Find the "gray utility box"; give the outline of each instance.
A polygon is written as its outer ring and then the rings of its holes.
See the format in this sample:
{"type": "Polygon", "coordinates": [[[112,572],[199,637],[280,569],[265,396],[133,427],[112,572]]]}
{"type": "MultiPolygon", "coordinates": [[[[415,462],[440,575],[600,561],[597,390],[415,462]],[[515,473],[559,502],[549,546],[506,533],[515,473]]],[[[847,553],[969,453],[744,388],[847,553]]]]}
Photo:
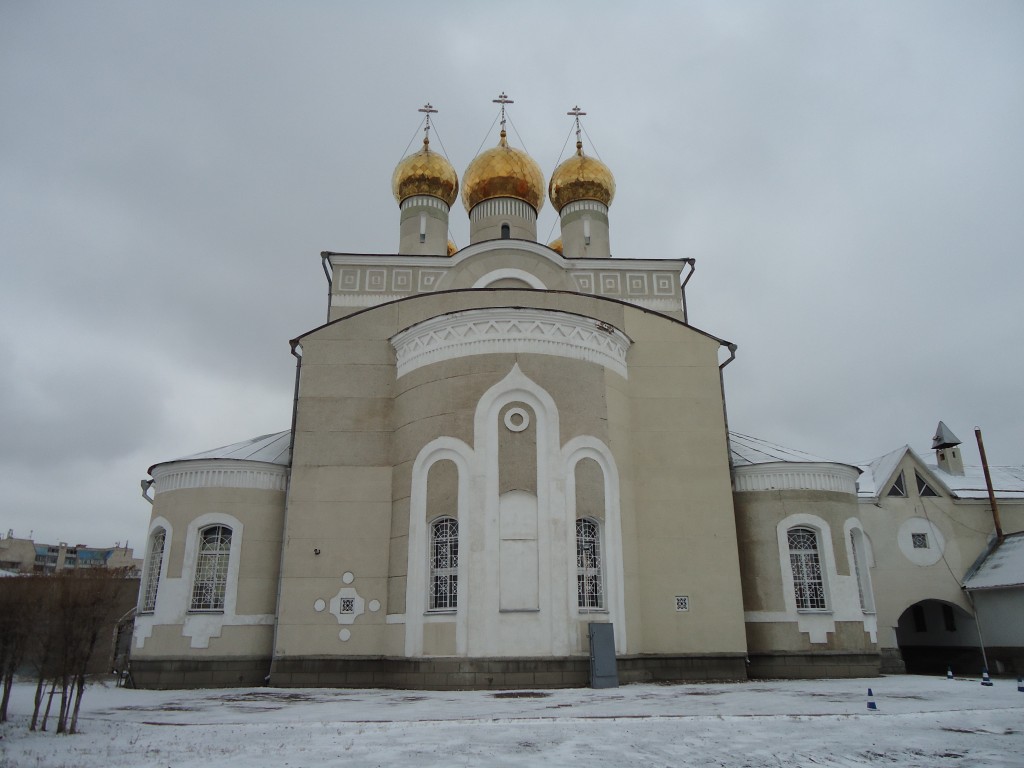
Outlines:
{"type": "Polygon", "coordinates": [[[595,689],[618,687],[617,663],[616,661],[613,624],[607,623],[589,623],[588,629],[590,652],[590,686],[595,689]]]}

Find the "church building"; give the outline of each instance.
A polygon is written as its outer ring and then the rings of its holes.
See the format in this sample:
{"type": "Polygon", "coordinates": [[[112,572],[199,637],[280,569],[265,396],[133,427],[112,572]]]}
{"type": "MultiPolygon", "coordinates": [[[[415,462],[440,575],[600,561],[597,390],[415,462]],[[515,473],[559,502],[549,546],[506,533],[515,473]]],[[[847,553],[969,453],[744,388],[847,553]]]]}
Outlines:
{"type": "MultiPolygon", "coordinates": [[[[901,648],[920,647],[928,664],[936,647],[971,653],[979,647],[971,594],[959,583],[978,559],[999,550],[987,501],[960,459],[931,466],[906,447],[861,468],[787,450],[728,430],[722,379],[736,345],[690,323],[684,293],[694,262],[685,259],[613,258],[610,211],[616,190],[612,171],[583,147],[576,108],[577,150],[546,179],[537,163],[506,136],[503,94],[499,141],[476,157],[461,176],[431,145],[428,110],[422,147],[399,162],[391,181],[399,212],[396,253],[323,253],[330,289],[329,321],[291,341],[297,375],[291,429],[151,466],[144,488],[152,511],[131,661],[134,683],[143,688],[247,685],[430,688],[560,687],[588,684],[590,624],[610,624],[620,681],[739,680],[751,677],[868,676],[905,667],[901,648]],[[458,250],[449,240],[449,216],[460,194],[469,218],[470,243],[458,250]],[[560,216],[560,239],[546,245],[537,240],[537,215],[547,198],[560,216]]],[[[1024,471],[999,473],[1004,526],[1024,530],[1024,471]]],[[[1003,637],[1005,665],[1024,664],[1024,627],[1003,637]]],[[[1010,604],[1020,606],[1024,585],[1008,585],[1010,604]]]]}

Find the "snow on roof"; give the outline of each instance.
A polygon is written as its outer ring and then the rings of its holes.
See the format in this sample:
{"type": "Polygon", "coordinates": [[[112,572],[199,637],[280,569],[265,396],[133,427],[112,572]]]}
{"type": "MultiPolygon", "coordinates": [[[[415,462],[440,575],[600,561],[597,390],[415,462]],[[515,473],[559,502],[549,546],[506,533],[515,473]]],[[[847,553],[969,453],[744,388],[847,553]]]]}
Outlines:
{"type": "Polygon", "coordinates": [[[1024,532],[1009,535],[991,551],[964,581],[964,586],[970,590],[1024,586],[1024,532]]]}
{"type": "Polygon", "coordinates": [[[9,577],[15,577],[20,575],[19,573],[3,569],[0,569],[0,578],[9,577]]]}
{"type": "MultiPolygon", "coordinates": [[[[988,495],[983,469],[980,465],[964,465],[964,475],[953,475],[939,468],[937,464],[927,462],[910,447],[905,445],[860,467],[863,473],[858,479],[858,495],[862,498],[877,497],[881,492],[881,487],[894,473],[905,455],[909,453],[924,467],[957,499],[987,499],[988,495]]],[[[990,466],[990,473],[997,498],[1011,500],[1024,500],[1024,467],[1014,466],[990,466]]]]}
{"type": "Polygon", "coordinates": [[[164,463],[210,459],[223,459],[262,462],[287,466],[290,462],[290,430],[260,436],[236,443],[170,460],[164,463]]]}
{"type": "Polygon", "coordinates": [[[905,445],[879,457],[864,465],[860,465],[862,473],[858,479],[858,497],[874,497],[880,494],[880,485],[886,482],[896,469],[906,452],[913,452],[909,446],[905,445]]]}
{"type": "MultiPolygon", "coordinates": [[[[987,499],[988,493],[983,468],[979,465],[964,465],[964,476],[950,474],[938,468],[937,464],[925,463],[929,470],[959,498],[972,499],[987,499]]],[[[989,466],[994,492],[998,498],[1005,499],[1024,500],[1024,466],[989,466]]]]}
{"type": "Polygon", "coordinates": [[[730,431],[730,444],[733,466],[743,466],[779,462],[816,463],[843,463],[813,455],[797,449],[787,448],[756,437],[730,431]]]}

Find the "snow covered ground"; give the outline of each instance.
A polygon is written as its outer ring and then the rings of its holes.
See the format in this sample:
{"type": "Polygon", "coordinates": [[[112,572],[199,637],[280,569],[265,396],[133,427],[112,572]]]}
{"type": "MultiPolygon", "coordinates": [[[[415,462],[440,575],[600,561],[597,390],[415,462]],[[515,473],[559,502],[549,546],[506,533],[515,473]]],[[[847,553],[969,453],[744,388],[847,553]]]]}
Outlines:
{"type": "Polygon", "coordinates": [[[1015,681],[999,679],[992,688],[982,687],[977,680],[892,676],[861,680],[772,681],[733,684],[624,686],[617,689],[489,692],[446,692],[267,688],[190,691],[136,691],[94,684],[84,696],[79,735],[69,737],[27,732],[33,689],[29,683],[18,685],[12,700],[12,722],[0,726],[0,768],[80,768],[245,766],[249,768],[352,766],[625,766],[919,766],[923,768],[983,766],[1024,766],[1024,698],[1015,681]],[[867,711],[867,687],[872,687],[879,711],[867,711]]]}

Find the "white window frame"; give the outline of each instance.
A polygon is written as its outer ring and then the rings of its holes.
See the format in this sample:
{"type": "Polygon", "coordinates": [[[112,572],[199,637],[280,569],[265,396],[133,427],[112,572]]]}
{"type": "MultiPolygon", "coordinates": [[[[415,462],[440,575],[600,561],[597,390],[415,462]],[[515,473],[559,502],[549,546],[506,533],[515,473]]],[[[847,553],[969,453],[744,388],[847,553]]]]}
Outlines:
{"type": "Polygon", "coordinates": [[[875,614],[875,605],[869,567],[869,543],[866,535],[861,527],[853,526],[848,530],[849,552],[849,557],[851,564],[851,573],[856,579],[858,590],[858,595],[862,612],[866,614],[875,614]]]}
{"type": "Polygon", "coordinates": [[[140,595],[139,613],[150,614],[155,612],[168,534],[165,528],[161,526],[154,529],[150,535],[145,577],[140,595]]]}
{"type": "Polygon", "coordinates": [[[579,613],[606,612],[604,589],[602,527],[599,520],[589,517],[576,518],[577,606],[579,613]]]}
{"type": "Polygon", "coordinates": [[[200,528],[197,532],[195,566],[189,605],[189,613],[224,613],[226,608],[230,565],[234,532],[231,526],[223,523],[214,523],[200,528]],[[207,535],[217,537],[216,541],[210,541],[216,548],[207,548],[207,535]]]}
{"type": "Polygon", "coordinates": [[[428,590],[428,612],[448,613],[457,611],[458,605],[459,526],[457,518],[445,516],[432,520],[429,525],[429,550],[427,559],[429,567],[428,590]],[[439,538],[439,530],[445,529],[443,538],[439,538]],[[445,585],[444,590],[439,589],[441,583],[445,585]]]}

